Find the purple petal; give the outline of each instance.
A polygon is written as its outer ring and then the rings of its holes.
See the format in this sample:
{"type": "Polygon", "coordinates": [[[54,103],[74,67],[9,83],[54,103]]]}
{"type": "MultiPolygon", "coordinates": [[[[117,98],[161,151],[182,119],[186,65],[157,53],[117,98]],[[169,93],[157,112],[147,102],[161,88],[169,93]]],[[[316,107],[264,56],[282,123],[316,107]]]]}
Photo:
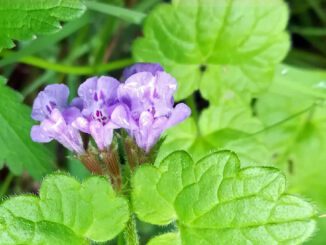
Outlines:
{"type": "Polygon", "coordinates": [[[113,111],[111,115],[111,120],[112,122],[120,127],[127,129],[131,129],[131,124],[132,126],[130,119],[130,114],[129,110],[126,106],[120,105],[118,105],[113,111]]]}
{"type": "Polygon", "coordinates": [[[113,129],[108,125],[103,126],[100,122],[96,121],[92,121],[91,123],[90,121],[90,132],[95,141],[97,145],[100,150],[104,150],[106,148],[111,144],[113,136],[113,129]]]}
{"type": "Polygon", "coordinates": [[[164,130],[168,119],[166,117],[162,117],[155,120],[151,128],[147,141],[147,145],[146,150],[147,152],[156,144],[164,130]]]}
{"type": "Polygon", "coordinates": [[[139,117],[141,112],[149,110],[152,108],[152,98],[154,94],[155,88],[155,77],[151,73],[147,72],[140,72],[128,78],[124,84],[121,84],[118,90],[118,97],[120,101],[128,106],[132,112],[132,116],[136,119],[140,118],[139,117]]]}
{"type": "Polygon", "coordinates": [[[81,116],[81,113],[79,109],[75,107],[70,107],[62,111],[62,115],[68,125],[70,125],[77,117],[81,116]]]}
{"type": "Polygon", "coordinates": [[[34,142],[45,143],[47,143],[51,141],[52,139],[40,126],[33,126],[31,130],[31,137],[34,142]]]}
{"type": "Polygon", "coordinates": [[[63,133],[66,127],[66,123],[61,112],[57,109],[54,109],[49,118],[42,121],[41,124],[42,128],[47,132],[54,132],[57,134],[63,133]]]}
{"type": "Polygon", "coordinates": [[[66,106],[69,95],[69,89],[66,85],[62,84],[53,84],[45,87],[44,92],[46,94],[50,97],[52,97],[56,99],[57,106],[60,108],[66,106]]]}
{"type": "Polygon", "coordinates": [[[93,102],[93,98],[95,91],[96,93],[97,81],[97,77],[92,77],[90,78],[89,78],[83,83],[79,86],[78,90],[78,94],[80,98],[84,101],[84,106],[88,106],[92,104],[93,102]]]}
{"type": "Polygon", "coordinates": [[[106,100],[108,104],[112,104],[112,103],[116,102],[117,98],[117,90],[120,84],[120,82],[114,78],[106,76],[101,76],[98,80],[97,89],[98,93],[98,97],[101,98],[101,96],[105,96],[105,100],[106,100]]]}
{"type": "Polygon", "coordinates": [[[85,133],[86,133],[90,134],[89,123],[89,122],[86,118],[82,117],[78,117],[72,122],[72,126],[77,129],[85,133]]]}
{"type": "Polygon", "coordinates": [[[135,133],[135,138],[138,145],[140,147],[147,151],[149,150],[148,140],[153,122],[154,122],[154,119],[152,114],[148,112],[144,112],[140,115],[139,122],[139,128],[135,133]]]}
{"type": "Polygon", "coordinates": [[[153,101],[155,108],[155,117],[165,116],[169,114],[173,108],[174,101],[173,96],[177,88],[177,83],[174,77],[165,72],[158,72],[156,76],[155,92],[154,96],[153,101]]]}
{"type": "Polygon", "coordinates": [[[123,81],[127,80],[129,77],[139,72],[149,72],[153,74],[154,76],[157,72],[162,71],[164,71],[163,67],[159,64],[155,63],[138,63],[124,69],[121,79],[123,81]]]}
{"type": "Polygon", "coordinates": [[[41,121],[50,116],[51,113],[54,108],[62,109],[66,107],[69,94],[69,90],[67,86],[63,84],[53,84],[45,87],[44,91],[41,91],[36,98],[33,104],[32,117],[34,120],[41,121]]]}
{"type": "Polygon", "coordinates": [[[56,140],[70,150],[75,152],[79,154],[84,154],[83,142],[81,137],[79,131],[66,123],[63,116],[59,110],[58,109],[54,109],[50,116],[50,118],[48,119],[43,120],[40,126],[44,132],[48,135],[48,137],[56,140]]]}
{"type": "Polygon", "coordinates": [[[81,112],[83,109],[84,104],[82,99],[78,97],[76,98],[74,98],[70,104],[71,107],[75,107],[78,108],[81,112]]]}
{"type": "Polygon", "coordinates": [[[117,89],[120,83],[115,79],[111,77],[103,76],[99,78],[95,77],[93,77],[88,79],[83,83],[80,86],[78,90],[78,94],[84,102],[84,107],[88,107],[100,100],[108,104],[114,103],[117,99],[117,89]]]}
{"type": "Polygon", "coordinates": [[[144,111],[146,112],[142,112],[139,119],[139,127],[144,128],[148,128],[152,126],[154,120],[153,116],[150,112],[144,111]]]}
{"type": "Polygon", "coordinates": [[[169,128],[183,121],[191,115],[191,111],[189,107],[186,104],[182,103],[178,103],[173,110],[171,115],[168,120],[165,126],[165,129],[169,128]]]}

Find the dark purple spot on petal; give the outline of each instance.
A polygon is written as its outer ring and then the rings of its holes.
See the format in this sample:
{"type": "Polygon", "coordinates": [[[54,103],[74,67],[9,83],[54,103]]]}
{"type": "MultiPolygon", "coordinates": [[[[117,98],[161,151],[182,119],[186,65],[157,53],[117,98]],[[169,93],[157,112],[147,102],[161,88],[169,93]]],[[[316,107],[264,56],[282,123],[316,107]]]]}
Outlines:
{"type": "Polygon", "coordinates": [[[94,100],[97,101],[98,101],[98,98],[97,93],[94,93],[94,100]]]}
{"type": "Polygon", "coordinates": [[[52,111],[50,107],[51,106],[46,105],[46,108],[49,113],[53,112],[52,111]]]}
{"type": "Polygon", "coordinates": [[[49,102],[51,109],[54,109],[57,105],[55,102],[51,101],[49,102]]]}
{"type": "Polygon", "coordinates": [[[156,90],[154,92],[154,98],[155,98],[159,99],[160,97],[156,90]]]}
{"type": "Polygon", "coordinates": [[[101,100],[105,100],[105,96],[102,90],[100,92],[100,98],[101,100]]]}

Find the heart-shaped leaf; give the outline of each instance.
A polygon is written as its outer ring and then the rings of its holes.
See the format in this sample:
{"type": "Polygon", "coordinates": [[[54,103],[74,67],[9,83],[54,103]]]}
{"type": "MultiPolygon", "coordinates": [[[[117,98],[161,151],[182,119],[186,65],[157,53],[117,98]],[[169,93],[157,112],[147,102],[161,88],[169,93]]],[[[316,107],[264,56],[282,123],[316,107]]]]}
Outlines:
{"type": "Polygon", "coordinates": [[[234,153],[227,151],[215,152],[195,163],[187,153],[180,151],[173,153],[161,162],[158,167],[145,165],[138,169],[133,179],[133,193],[132,198],[134,210],[140,219],[149,223],[162,225],[167,224],[176,220],[180,233],[182,244],[190,245],[195,244],[264,244],[300,244],[311,236],[315,228],[315,220],[316,212],[313,206],[307,202],[297,197],[285,193],[286,179],[277,169],[269,167],[256,167],[240,168],[240,161],[234,153]]]}
{"type": "Polygon", "coordinates": [[[237,91],[243,97],[247,98],[250,92],[256,93],[266,88],[273,78],[275,66],[285,57],[290,44],[288,35],[284,32],[288,19],[288,9],[283,0],[224,0],[220,1],[210,0],[173,0],[171,4],[163,4],[156,8],[147,18],[144,28],[144,37],[134,42],[133,53],[137,61],[161,63],[165,68],[177,78],[179,87],[177,94],[177,100],[185,98],[199,88],[204,97],[215,103],[219,103],[219,99],[230,91],[237,91]]]}
{"type": "Polygon", "coordinates": [[[114,238],[117,234],[121,232],[129,218],[129,213],[128,202],[123,198],[116,195],[107,179],[103,177],[91,177],[82,183],[80,183],[73,178],[62,174],[54,174],[46,177],[41,187],[39,198],[31,195],[26,195],[13,197],[3,202],[0,207],[0,244],[87,244],[86,239],[102,242],[114,238]]]}

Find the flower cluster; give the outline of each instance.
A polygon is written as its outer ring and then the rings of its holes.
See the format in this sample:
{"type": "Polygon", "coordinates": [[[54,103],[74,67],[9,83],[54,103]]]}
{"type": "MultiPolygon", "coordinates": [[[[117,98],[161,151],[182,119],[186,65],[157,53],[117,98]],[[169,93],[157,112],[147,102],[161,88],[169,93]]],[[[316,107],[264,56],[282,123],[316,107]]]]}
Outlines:
{"type": "Polygon", "coordinates": [[[125,69],[122,76],[122,84],[114,78],[105,76],[89,78],[79,86],[77,98],[68,103],[69,89],[64,85],[60,84],[48,85],[37,97],[34,102],[32,114],[33,119],[40,121],[40,125],[34,126],[31,131],[31,138],[37,142],[48,142],[56,140],[77,155],[85,154],[84,144],[80,132],[91,135],[101,153],[110,147],[115,129],[123,128],[143,151],[148,153],[157,142],[164,131],[168,128],[186,119],[190,114],[190,108],[181,102],[175,106],[173,96],[177,87],[177,82],[172,76],[165,72],[160,65],[140,63],[125,69]]]}

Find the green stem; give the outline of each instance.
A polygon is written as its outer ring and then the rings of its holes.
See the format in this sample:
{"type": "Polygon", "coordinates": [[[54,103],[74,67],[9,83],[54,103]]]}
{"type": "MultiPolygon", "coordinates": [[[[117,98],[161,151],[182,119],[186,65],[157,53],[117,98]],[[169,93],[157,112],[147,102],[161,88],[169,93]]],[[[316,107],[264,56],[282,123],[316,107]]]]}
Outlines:
{"type": "Polygon", "coordinates": [[[95,2],[90,2],[90,1],[85,3],[85,4],[88,8],[88,9],[102,13],[110,15],[135,24],[141,24],[144,19],[146,16],[146,14],[136,11],[120,7],[110,4],[95,2]]]}
{"type": "Polygon", "coordinates": [[[326,214],[323,214],[318,217],[320,218],[326,218],[326,214]]]}
{"type": "Polygon", "coordinates": [[[195,120],[197,123],[199,115],[196,103],[195,95],[193,94],[189,96],[186,100],[187,105],[190,107],[192,116],[195,120]]]}
{"type": "Polygon", "coordinates": [[[306,36],[325,36],[326,34],[326,29],[323,28],[307,27],[292,26],[290,29],[291,32],[294,33],[306,36]]]}
{"type": "Polygon", "coordinates": [[[4,196],[6,194],[11,183],[14,178],[14,177],[15,176],[10,173],[9,172],[5,179],[0,189],[0,197],[4,196]]]}
{"type": "MultiPolygon", "coordinates": [[[[128,222],[127,223],[123,233],[125,245],[139,245],[139,239],[136,226],[136,222],[134,214],[131,214],[128,222]]],[[[123,190],[126,197],[129,201],[130,204],[131,202],[131,185],[130,180],[133,174],[131,169],[129,165],[125,165],[124,172],[122,169],[124,186],[123,190]]],[[[124,155],[124,159],[128,159],[127,158],[125,150],[123,153],[124,155]]]]}
{"type": "Polygon", "coordinates": [[[37,57],[29,56],[30,57],[25,57],[20,60],[20,62],[40,68],[47,70],[51,70],[67,74],[84,75],[91,75],[93,74],[106,72],[123,68],[127,66],[132,64],[134,62],[132,58],[123,59],[115,61],[110,62],[106,64],[102,64],[95,66],[75,66],[59,64],[48,61],[37,57]]]}
{"type": "Polygon", "coordinates": [[[131,215],[131,216],[128,222],[124,231],[124,234],[126,245],[139,245],[139,240],[136,228],[136,223],[134,215],[131,215]]]}
{"type": "Polygon", "coordinates": [[[278,158],[278,162],[280,163],[284,162],[291,152],[293,148],[302,134],[307,125],[311,119],[315,111],[315,105],[313,105],[308,112],[308,114],[301,124],[299,124],[296,132],[293,138],[291,138],[293,139],[288,141],[288,144],[285,150],[278,158]]]}
{"type": "Polygon", "coordinates": [[[324,15],[323,8],[322,8],[320,3],[315,1],[316,0],[307,0],[308,4],[310,4],[310,5],[316,14],[322,22],[326,25],[326,16],[324,15]]]}
{"type": "Polygon", "coordinates": [[[256,132],[250,135],[249,137],[255,136],[259,134],[263,133],[279,126],[295,118],[299,117],[299,116],[308,112],[312,110],[312,109],[317,105],[313,104],[312,105],[308,107],[303,110],[296,113],[288,117],[273,124],[268,126],[263,129],[256,132]]]}

